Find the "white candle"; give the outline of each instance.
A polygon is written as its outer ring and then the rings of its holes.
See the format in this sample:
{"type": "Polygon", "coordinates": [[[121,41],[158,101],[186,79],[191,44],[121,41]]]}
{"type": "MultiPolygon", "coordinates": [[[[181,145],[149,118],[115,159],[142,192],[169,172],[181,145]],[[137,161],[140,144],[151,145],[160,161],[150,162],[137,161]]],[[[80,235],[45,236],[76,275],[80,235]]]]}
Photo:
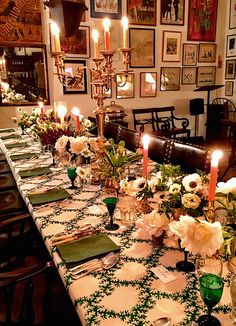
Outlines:
{"type": "Polygon", "coordinates": [[[106,18],[103,21],[104,32],[105,46],[105,51],[109,51],[110,49],[110,29],[109,31],[110,27],[110,19],[106,18]]]}
{"type": "Polygon", "coordinates": [[[67,107],[63,105],[60,105],[57,110],[57,114],[61,121],[61,124],[63,127],[64,123],[64,119],[67,112],[67,107]]]}
{"type": "Polygon", "coordinates": [[[39,109],[40,107],[41,117],[45,116],[44,115],[43,103],[44,102],[40,101],[38,103],[39,109]]]}
{"type": "Polygon", "coordinates": [[[93,39],[94,43],[94,56],[95,58],[99,58],[99,53],[98,44],[99,34],[97,30],[95,29],[93,29],[92,34],[93,39]]]}
{"type": "Polygon", "coordinates": [[[217,150],[212,153],[211,165],[210,174],[208,199],[210,201],[214,201],[215,199],[216,186],[218,175],[218,167],[219,161],[223,154],[222,151],[218,150],[217,150]]]}
{"type": "Polygon", "coordinates": [[[123,33],[123,48],[125,48],[125,49],[129,47],[128,44],[128,21],[127,17],[123,17],[122,19],[123,33]]]}
{"type": "Polygon", "coordinates": [[[60,30],[58,26],[55,22],[52,22],[51,25],[51,31],[53,35],[53,41],[54,47],[53,52],[61,52],[60,37],[60,30]]]}
{"type": "Polygon", "coordinates": [[[146,177],[147,176],[148,168],[147,169],[148,161],[148,149],[150,141],[150,136],[146,134],[143,137],[142,141],[143,143],[143,163],[142,167],[143,177],[146,177]]]}

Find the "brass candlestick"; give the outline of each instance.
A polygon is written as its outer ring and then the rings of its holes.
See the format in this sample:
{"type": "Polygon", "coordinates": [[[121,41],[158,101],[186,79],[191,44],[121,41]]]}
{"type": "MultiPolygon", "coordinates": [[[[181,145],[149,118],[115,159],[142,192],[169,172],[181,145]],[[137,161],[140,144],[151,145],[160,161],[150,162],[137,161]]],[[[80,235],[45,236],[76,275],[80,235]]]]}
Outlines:
{"type": "Polygon", "coordinates": [[[205,215],[208,221],[212,223],[215,222],[215,207],[214,203],[216,202],[213,201],[209,201],[208,205],[208,209],[207,207],[205,215]]]}

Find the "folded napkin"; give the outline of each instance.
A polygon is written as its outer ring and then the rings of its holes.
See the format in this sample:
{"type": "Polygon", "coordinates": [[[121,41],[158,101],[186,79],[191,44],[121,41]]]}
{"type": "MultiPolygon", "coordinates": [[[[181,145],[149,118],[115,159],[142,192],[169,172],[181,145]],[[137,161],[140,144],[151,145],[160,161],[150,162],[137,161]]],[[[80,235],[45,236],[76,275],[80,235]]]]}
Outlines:
{"type": "Polygon", "coordinates": [[[12,139],[18,138],[20,138],[22,137],[18,134],[11,134],[2,136],[0,134],[0,138],[3,140],[12,139]]]}
{"type": "Polygon", "coordinates": [[[10,132],[14,132],[16,130],[12,128],[6,128],[4,129],[0,129],[0,133],[10,132]]]}
{"type": "Polygon", "coordinates": [[[22,154],[15,154],[10,156],[11,160],[14,161],[24,159],[29,159],[37,155],[34,153],[24,153],[22,154]]]}
{"type": "Polygon", "coordinates": [[[35,205],[44,204],[61,200],[68,198],[71,198],[71,196],[65,189],[61,188],[52,188],[54,189],[49,189],[43,192],[37,191],[32,193],[28,195],[28,197],[32,205],[35,205]]]}
{"type": "Polygon", "coordinates": [[[51,171],[49,167],[36,167],[36,168],[24,170],[20,170],[19,173],[19,175],[22,177],[20,178],[25,178],[35,176],[40,176],[46,174],[51,173],[51,171]]]}
{"type": "Polygon", "coordinates": [[[113,251],[118,251],[120,248],[105,234],[98,234],[92,236],[80,239],[75,241],[57,245],[57,249],[58,249],[62,259],[68,264],[72,265],[79,262],[83,262],[90,259],[101,256],[113,251]]]}
{"type": "Polygon", "coordinates": [[[8,149],[9,149],[17,147],[23,147],[27,145],[27,143],[25,142],[19,142],[15,143],[9,143],[4,146],[8,149]]]}

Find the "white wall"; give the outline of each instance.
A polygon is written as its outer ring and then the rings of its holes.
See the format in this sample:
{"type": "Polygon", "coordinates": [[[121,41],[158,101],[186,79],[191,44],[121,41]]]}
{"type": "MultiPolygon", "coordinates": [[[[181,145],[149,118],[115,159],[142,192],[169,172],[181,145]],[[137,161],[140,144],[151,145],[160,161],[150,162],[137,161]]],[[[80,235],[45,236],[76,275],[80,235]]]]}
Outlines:
{"type": "MultiPolygon", "coordinates": [[[[112,99],[107,99],[106,104],[113,100],[118,104],[123,106],[128,115],[129,127],[132,127],[132,108],[175,105],[176,109],[176,115],[188,117],[191,122],[191,129],[194,130],[194,117],[189,116],[189,100],[193,98],[200,97],[204,98],[206,103],[206,92],[193,92],[197,85],[180,85],[180,91],[174,91],[168,92],[164,91],[160,92],[160,66],[181,67],[182,61],[178,63],[171,63],[162,62],[162,36],[163,30],[178,31],[182,31],[182,43],[187,43],[188,0],[185,0],[185,26],[160,25],[160,0],[157,0],[157,26],[151,28],[155,28],[156,37],[155,54],[155,68],[146,69],[144,68],[134,68],[135,78],[135,97],[132,99],[116,99],[115,88],[113,84],[113,95],[112,99]],[[157,90],[157,96],[152,98],[140,98],[139,93],[140,84],[139,83],[139,76],[140,72],[150,72],[157,72],[158,85],[157,90]]],[[[69,110],[75,105],[79,107],[82,113],[86,116],[91,115],[96,106],[96,101],[91,99],[90,78],[90,73],[87,73],[88,85],[88,94],[63,94],[63,90],[56,76],[52,76],[55,71],[52,58],[48,52],[49,79],[51,104],[55,101],[66,101],[69,110]]],[[[227,9],[225,4],[230,1],[219,0],[217,35],[216,39],[217,45],[217,58],[220,53],[224,63],[225,49],[225,30],[228,25],[227,9]]],[[[48,9],[44,10],[43,9],[45,40],[49,52],[48,27],[48,9]]],[[[90,33],[97,22],[103,20],[96,18],[90,18],[90,11],[87,12],[87,22],[82,24],[90,27],[90,33]]],[[[1,109],[4,113],[4,125],[7,126],[11,123],[9,117],[14,112],[13,108],[1,109]]],[[[224,82],[223,78],[224,74],[224,68],[217,69],[217,77],[216,82],[220,84],[224,82]]],[[[205,134],[205,115],[200,115],[200,131],[201,136],[205,134]]],[[[224,88],[211,93],[211,99],[221,94],[224,94],[224,88]]],[[[115,23],[118,27],[118,35],[121,34],[121,23],[113,19],[111,24],[115,23]]],[[[114,65],[117,69],[117,73],[122,67],[122,62],[114,62],[114,65]]],[[[125,16],[126,13],[126,1],[122,0],[122,11],[125,16]]],[[[87,67],[92,67],[92,59],[86,59],[87,67]]],[[[91,41],[90,45],[91,49],[91,57],[93,57],[93,45],[91,41]]],[[[145,26],[132,25],[131,27],[149,28],[145,26]]],[[[86,0],[86,5],[90,7],[90,1],[86,0]]],[[[122,46],[118,36],[118,47],[122,46]]],[[[0,120],[0,127],[2,127],[2,123],[0,120]]]]}

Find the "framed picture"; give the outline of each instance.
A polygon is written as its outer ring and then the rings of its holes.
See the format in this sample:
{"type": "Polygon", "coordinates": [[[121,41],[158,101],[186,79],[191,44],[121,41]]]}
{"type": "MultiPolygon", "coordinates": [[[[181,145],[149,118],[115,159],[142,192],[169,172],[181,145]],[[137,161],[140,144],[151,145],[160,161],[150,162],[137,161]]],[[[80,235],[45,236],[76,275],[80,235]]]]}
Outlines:
{"type": "Polygon", "coordinates": [[[117,74],[116,75],[116,98],[119,99],[134,98],[134,73],[128,73],[128,75],[127,76],[123,75],[125,74],[119,73],[117,74]],[[120,85],[122,86],[119,86],[120,85]]]}
{"type": "Polygon", "coordinates": [[[60,34],[60,38],[61,48],[66,54],[67,57],[74,57],[89,58],[90,56],[90,27],[86,26],[80,26],[74,33],[71,37],[68,38],[64,35],[60,34]]]}
{"type": "MultiPolygon", "coordinates": [[[[112,96],[112,81],[109,81],[107,86],[105,87],[104,87],[103,91],[105,96],[107,97],[105,98],[111,98],[112,96]]],[[[93,77],[93,71],[90,72],[91,86],[91,98],[93,98],[95,96],[96,90],[95,86],[92,85],[93,77]]]]}
{"type": "Polygon", "coordinates": [[[183,49],[182,64],[185,66],[196,66],[197,62],[198,45],[197,44],[189,43],[184,43],[183,45],[183,49]]]}
{"type": "Polygon", "coordinates": [[[161,67],[161,79],[160,90],[163,91],[178,91],[180,88],[180,68],[178,67],[161,67]]]}
{"type": "Polygon", "coordinates": [[[225,84],[225,96],[233,96],[234,86],[234,82],[232,81],[226,81],[225,84]]]}
{"type": "Polygon", "coordinates": [[[174,0],[173,2],[169,0],[161,0],[161,15],[160,20],[161,24],[168,25],[184,25],[184,20],[185,4],[185,0],[174,0]]]}
{"type": "Polygon", "coordinates": [[[189,0],[188,21],[187,40],[192,41],[198,41],[215,42],[216,30],[217,16],[218,0],[202,0],[204,1],[189,0]]]}
{"type": "Polygon", "coordinates": [[[201,43],[199,44],[199,48],[198,61],[201,62],[206,62],[211,63],[216,61],[216,44],[212,43],[201,43]]]}
{"type": "Polygon", "coordinates": [[[29,0],[27,2],[23,1],[11,0],[1,0],[0,11],[0,42],[11,44],[12,43],[15,47],[19,44],[24,45],[34,44],[38,44],[43,42],[42,30],[41,11],[41,1],[29,0]]]}
{"type": "Polygon", "coordinates": [[[181,32],[177,32],[163,31],[163,52],[162,61],[171,62],[178,62],[180,61],[181,47],[181,32]]]}
{"type": "Polygon", "coordinates": [[[140,97],[154,97],[156,96],[157,86],[157,73],[155,72],[141,72],[140,75],[140,97]]]}
{"type": "Polygon", "coordinates": [[[235,58],[230,60],[226,60],[225,77],[225,79],[235,79],[236,62],[235,58]]]}
{"type": "Polygon", "coordinates": [[[230,0],[230,9],[229,24],[229,29],[233,29],[236,28],[236,0],[230,0]]]}
{"type": "Polygon", "coordinates": [[[81,81],[80,82],[73,86],[63,86],[63,93],[66,94],[76,94],[78,93],[83,94],[87,94],[87,82],[86,65],[86,61],[84,60],[79,60],[65,59],[64,61],[65,67],[65,71],[69,79],[76,75],[80,75],[81,79],[81,81]]]}
{"type": "Polygon", "coordinates": [[[196,84],[196,75],[197,71],[196,67],[183,67],[182,70],[182,85],[191,85],[196,84]]]}
{"type": "Polygon", "coordinates": [[[129,21],[130,24],[156,26],[156,13],[157,1],[149,1],[131,0],[133,1],[127,0],[127,17],[129,21]]]}
{"type": "Polygon", "coordinates": [[[119,19],[121,18],[122,8],[122,1],[120,0],[113,0],[109,1],[99,0],[90,0],[90,7],[91,17],[98,18],[102,18],[106,17],[112,19],[119,19]]]}
{"type": "Polygon", "coordinates": [[[214,85],[215,83],[216,71],[216,67],[214,66],[199,66],[197,70],[197,87],[214,85]]]}
{"type": "Polygon", "coordinates": [[[130,67],[133,68],[143,68],[147,67],[148,68],[155,67],[155,29],[146,29],[134,28],[130,28],[129,31],[129,44],[130,48],[134,48],[131,54],[131,60],[130,67]]]}
{"type": "Polygon", "coordinates": [[[228,35],[227,38],[227,44],[226,55],[227,57],[231,57],[236,56],[236,34],[232,35],[228,35]]]}

